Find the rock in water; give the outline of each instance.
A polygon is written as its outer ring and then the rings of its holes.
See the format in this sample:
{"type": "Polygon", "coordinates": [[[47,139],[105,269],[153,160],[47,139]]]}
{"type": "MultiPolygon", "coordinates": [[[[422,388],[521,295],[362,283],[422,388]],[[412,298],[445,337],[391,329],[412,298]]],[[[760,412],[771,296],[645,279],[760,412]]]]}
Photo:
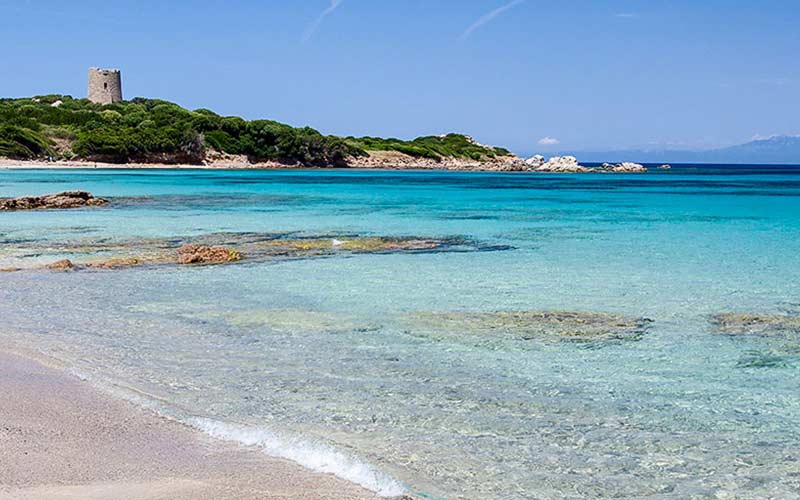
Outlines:
{"type": "Polygon", "coordinates": [[[608,172],[633,173],[643,173],[648,171],[643,165],[637,163],[627,162],[617,164],[603,163],[601,167],[601,171],[608,172]]]}
{"type": "Polygon", "coordinates": [[[141,259],[134,257],[124,258],[117,257],[102,261],[88,262],[85,267],[96,269],[103,269],[110,270],[119,269],[137,266],[143,263],[141,259]]]}
{"type": "Polygon", "coordinates": [[[235,262],[241,260],[241,255],[238,251],[230,249],[226,247],[215,247],[191,244],[185,244],[178,249],[178,264],[214,264],[235,262]]]}
{"type": "Polygon", "coordinates": [[[72,270],[75,268],[74,264],[68,259],[63,259],[52,263],[45,266],[46,269],[53,270],[62,270],[60,271],[72,270]]]}
{"type": "Polygon", "coordinates": [[[544,163],[537,168],[536,171],[543,172],[566,173],[575,173],[588,172],[589,169],[579,164],[576,157],[572,156],[565,156],[557,157],[559,156],[550,158],[546,163],[544,163]]]}
{"type": "Polygon", "coordinates": [[[535,155],[525,161],[525,163],[528,167],[536,169],[542,166],[545,162],[545,158],[541,155],[535,155]]]}
{"type": "Polygon", "coordinates": [[[108,200],[94,197],[91,193],[84,191],[68,191],[59,193],[37,196],[26,196],[15,198],[10,198],[0,199],[0,210],[24,210],[47,209],[64,209],[77,208],[89,206],[100,206],[108,204],[108,200]]]}
{"type": "Polygon", "coordinates": [[[615,166],[613,170],[614,172],[635,173],[643,173],[648,171],[643,165],[637,163],[629,162],[624,162],[615,166]]]}
{"type": "Polygon", "coordinates": [[[667,164],[663,164],[658,167],[658,169],[665,170],[671,169],[672,168],[671,165],[667,164]]]}

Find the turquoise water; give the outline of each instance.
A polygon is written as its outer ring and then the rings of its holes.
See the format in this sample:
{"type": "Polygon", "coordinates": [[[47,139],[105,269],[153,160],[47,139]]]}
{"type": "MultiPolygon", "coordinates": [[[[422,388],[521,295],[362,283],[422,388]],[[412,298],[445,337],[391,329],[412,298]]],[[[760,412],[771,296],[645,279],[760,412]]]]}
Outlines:
{"type": "Polygon", "coordinates": [[[99,385],[222,438],[239,440],[320,470],[333,472],[390,496],[404,488],[428,498],[477,499],[624,497],[798,498],[800,488],[800,349],[796,344],[755,337],[737,338],[716,334],[709,316],[726,312],[800,313],[800,168],[716,168],[701,170],[683,168],[640,176],[603,174],[574,176],[472,173],[309,171],[0,171],[0,197],[84,189],[113,200],[111,207],[88,210],[0,213],[0,268],[45,263],[64,256],[44,243],[243,232],[441,237],[464,236],[496,250],[488,251],[347,255],[197,268],[159,266],[110,271],[0,273],[0,338],[8,344],[54,356],[99,385]],[[431,312],[600,311],[654,320],[641,340],[585,343],[526,340],[505,331],[492,334],[424,329],[408,318],[431,312]]]}

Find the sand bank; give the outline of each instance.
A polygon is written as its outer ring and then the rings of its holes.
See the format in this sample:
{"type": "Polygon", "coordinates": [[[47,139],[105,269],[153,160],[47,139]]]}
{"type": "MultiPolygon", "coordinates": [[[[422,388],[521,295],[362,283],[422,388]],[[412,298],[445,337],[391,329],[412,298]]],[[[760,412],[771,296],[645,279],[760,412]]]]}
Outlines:
{"type": "Polygon", "coordinates": [[[88,384],[62,371],[17,354],[0,351],[0,500],[94,500],[101,499],[130,500],[162,500],[328,499],[333,500],[377,498],[373,493],[333,476],[313,473],[292,462],[271,458],[257,450],[216,440],[126,402],[111,398],[88,384]]]}

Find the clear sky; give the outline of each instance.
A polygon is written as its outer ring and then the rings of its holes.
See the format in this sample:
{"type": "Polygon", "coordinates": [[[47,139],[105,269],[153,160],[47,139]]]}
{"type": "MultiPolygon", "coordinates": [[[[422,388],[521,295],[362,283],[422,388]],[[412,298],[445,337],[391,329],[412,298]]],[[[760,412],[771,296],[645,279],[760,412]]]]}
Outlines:
{"type": "Polygon", "coordinates": [[[518,152],[609,149],[634,147],[701,148],[745,142],[757,136],[800,133],[800,0],[775,0],[547,0],[117,0],[0,0],[0,97],[55,93],[85,96],[88,66],[122,68],[125,97],[155,97],[247,118],[271,118],[295,125],[310,125],[328,134],[411,137],[454,131],[468,133],[482,142],[507,146],[518,152]]]}

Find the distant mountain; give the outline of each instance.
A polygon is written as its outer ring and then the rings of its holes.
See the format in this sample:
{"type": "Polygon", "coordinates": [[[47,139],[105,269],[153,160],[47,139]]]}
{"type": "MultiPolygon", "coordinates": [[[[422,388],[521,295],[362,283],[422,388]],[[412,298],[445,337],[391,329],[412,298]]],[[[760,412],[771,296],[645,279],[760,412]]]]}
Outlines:
{"type": "Polygon", "coordinates": [[[776,136],[768,139],[758,140],[735,146],[708,152],[714,158],[728,162],[767,163],[787,163],[800,164],[800,136],[776,136]]]}
{"type": "Polygon", "coordinates": [[[758,164],[800,164],[800,136],[776,136],[766,139],[755,140],[744,144],[716,149],[699,151],[681,150],[646,150],[640,149],[605,151],[573,151],[557,153],[574,155],[582,162],[612,162],[633,161],[647,163],[720,163],[741,164],[745,163],[758,164]]]}

